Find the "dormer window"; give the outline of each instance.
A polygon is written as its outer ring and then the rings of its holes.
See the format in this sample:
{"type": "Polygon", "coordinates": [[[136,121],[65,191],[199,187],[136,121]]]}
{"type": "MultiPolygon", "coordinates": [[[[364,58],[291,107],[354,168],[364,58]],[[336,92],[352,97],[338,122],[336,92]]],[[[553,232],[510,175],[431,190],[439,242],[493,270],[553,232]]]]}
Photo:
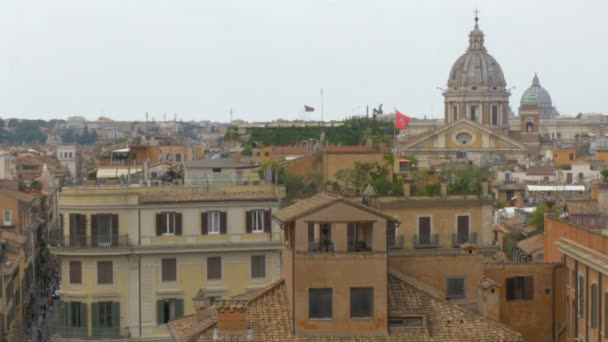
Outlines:
{"type": "Polygon", "coordinates": [[[423,315],[410,315],[412,316],[393,317],[389,318],[389,328],[425,328],[425,320],[423,315]]]}

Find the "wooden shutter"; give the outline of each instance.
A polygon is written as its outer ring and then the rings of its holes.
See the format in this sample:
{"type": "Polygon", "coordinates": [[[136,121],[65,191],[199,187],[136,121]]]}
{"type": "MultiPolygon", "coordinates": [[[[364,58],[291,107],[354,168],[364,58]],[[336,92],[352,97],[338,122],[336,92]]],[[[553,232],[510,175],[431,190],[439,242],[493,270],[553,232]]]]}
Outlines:
{"type": "Polygon", "coordinates": [[[163,232],[165,231],[164,226],[165,226],[165,222],[164,217],[165,219],[165,214],[161,213],[157,213],[156,216],[156,235],[158,236],[162,236],[163,232]]]}
{"type": "Polygon", "coordinates": [[[87,220],[86,215],[79,215],[80,219],[79,220],[79,224],[78,229],[79,233],[78,233],[80,241],[82,247],[86,246],[86,230],[87,220]]]}
{"type": "Polygon", "coordinates": [[[220,212],[220,234],[227,234],[227,213],[225,212],[220,212]]]}
{"type": "Polygon", "coordinates": [[[157,300],[157,324],[160,325],[164,324],[164,309],[163,300],[157,300]]]}
{"type": "Polygon", "coordinates": [[[112,231],[112,243],[113,247],[118,245],[119,237],[119,225],[118,215],[114,213],[111,217],[112,231]]]}
{"type": "Polygon", "coordinates": [[[264,232],[269,233],[271,232],[271,210],[264,210],[264,232]]]}
{"type": "Polygon", "coordinates": [[[120,302],[113,302],[112,305],[112,328],[117,330],[115,331],[119,331],[120,327],[120,302]]]}
{"type": "Polygon", "coordinates": [[[97,247],[98,236],[97,233],[97,216],[99,215],[91,215],[91,246],[93,247],[97,247]]]}
{"type": "Polygon", "coordinates": [[[176,271],[177,263],[175,258],[170,258],[172,259],[162,259],[162,268],[161,272],[162,276],[162,281],[176,281],[176,271]]]}
{"type": "Polygon", "coordinates": [[[175,213],[175,235],[182,235],[182,214],[180,213],[175,213]]]}
{"type": "Polygon", "coordinates": [[[183,316],[184,315],[183,300],[184,299],[175,299],[175,319],[177,319],[183,316]]]}
{"type": "Polygon", "coordinates": [[[82,284],[82,266],[81,261],[70,261],[69,264],[69,283],[72,284],[82,284]]]}
{"type": "Polygon", "coordinates": [[[252,226],[251,211],[246,211],[245,214],[246,229],[246,233],[252,233],[252,226]]]}
{"type": "MultiPolygon", "coordinates": [[[[92,312],[92,322],[93,336],[99,336],[97,331],[95,330],[98,328],[99,316],[99,303],[93,303],[91,304],[92,312]]],[[[87,320],[86,316],[84,319],[87,320]]]]}
{"type": "Polygon", "coordinates": [[[202,212],[201,215],[201,234],[204,235],[208,234],[208,220],[207,222],[208,217],[207,212],[202,212]]]}

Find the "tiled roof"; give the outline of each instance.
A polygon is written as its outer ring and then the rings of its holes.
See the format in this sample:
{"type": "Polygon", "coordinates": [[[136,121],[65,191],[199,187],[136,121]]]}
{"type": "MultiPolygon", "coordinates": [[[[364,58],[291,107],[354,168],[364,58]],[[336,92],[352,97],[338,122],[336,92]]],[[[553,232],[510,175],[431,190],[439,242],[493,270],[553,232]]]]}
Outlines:
{"type": "Polygon", "coordinates": [[[591,200],[575,200],[571,201],[567,201],[566,204],[567,212],[570,214],[600,214],[600,210],[599,210],[597,201],[591,200]]]}
{"type": "Polygon", "coordinates": [[[530,255],[544,248],[544,234],[538,234],[529,238],[522,240],[517,243],[517,247],[525,253],[530,255]]]}
{"type": "Polygon", "coordinates": [[[299,201],[291,205],[280,210],[273,215],[273,217],[281,222],[287,222],[292,221],[313,212],[329,206],[334,203],[341,202],[348,204],[352,206],[369,212],[377,216],[383,217],[394,222],[399,222],[396,218],[392,217],[381,211],[344,198],[340,196],[323,192],[325,193],[320,193],[299,201]]]}
{"type": "Polygon", "coordinates": [[[538,166],[534,167],[531,167],[526,170],[526,175],[530,175],[549,176],[554,176],[555,174],[555,168],[551,166],[538,166]]]}
{"type": "MultiPolygon", "coordinates": [[[[252,329],[255,341],[276,342],[302,342],[306,341],[325,342],[340,342],[345,341],[362,342],[366,341],[375,342],[409,341],[416,342],[428,342],[451,341],[455,342],[488,341],[518,342],[524,340],[520,334],[499,323],[487,319],[437,298],[394,276],[389,275],[389,309],[391,314],[396,315],[402,313],[426,315],[426,328],[411,328],[391,329],[388,336],[340,336],[326,335],[310,337],[293,335],[291,331],[292,323],[290,318],[287,291],[285,283],[281,281],[272,285],[250,300],[248,309],[249,325],[252,329]]],[[[246,341],[244,336],[222,335],[220,330],[217,340],[213,338],[213,325],[207,321],[193,322],[191,315],[168,324],[176,341],[246,341]],[[182,336],[181,332],[177,331],[181,327],[190,331],[196,329],[191,325],[207,326],[196,339],[177,339],[176,336],[182,336]]]]}
{"type": "Polygon", "coordinates": [[[306,154],[308,153],[308,149],[307,147],[297,146],[281,146],[277,147],[272,147],[272,154],[306,154]]]}

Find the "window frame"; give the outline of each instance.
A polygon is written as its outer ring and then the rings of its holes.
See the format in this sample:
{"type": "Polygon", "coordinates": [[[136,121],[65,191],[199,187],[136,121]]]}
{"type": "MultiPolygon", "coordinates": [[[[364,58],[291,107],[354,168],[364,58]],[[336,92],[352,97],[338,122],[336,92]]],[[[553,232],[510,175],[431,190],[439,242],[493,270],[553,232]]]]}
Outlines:
{"type": "Polygon", "coordinates": [[[309,320],[333,320],[333,288],[308,288],[308,316],[309,320]],[[329,305],[329,307],[320,307],[317,311],[328,311],[330,315],[326,316],[321,313],[319,316],[313,316],[312,308],[314,304],[322,306],[325,305],[329,305]],[[326,296],[331,300],[327,300],[326,296]]]}
{"type": "Polygon", "coordinates": [[[261,209],[255,209],[250,211],[251,215],[251,232],[254,233],[264,233],[264,221],[265,211],[261,209]],[[259,217],[259,221],[255,219],[259,217]]]}
{"type": "Polygon", "coordinates": [[[116,313],[113,312],[114,302],[103,301],[105,302],[97,302],[97,322],[93,322],[94,326],[98,329],[110,329],[114,328],[113,323],[114,317],[112,316],[116,313]],[[105,320],[102,314],[102,312],[105,313],[105,320]],[[108,315],[109,317],[109,326],[108,323],[108,315]]]}
{"type": "Polygon", "coordinates": [[[211,235],[214,234],[220,234],[221,230],[221,212],[219,211],[208,211],[207,213],[206,211],[207,217],[207,234],[211,235]],[[216,225],[213,224],[215,221],[216,225]]]}
{"type": "Polygon", "coordinates": [[[96,271],[97,277],[97,281],[96,283],[99,287],[99,285],[104,286],[113,286],[114,284],[114,264],[113,260],[98,260],[96,263],[97,269],[97,273],[96,271]],[[110,263],[110,268],[111,272],[110,273],[111,281],[109,282],[105,282],[101,283],[100,280],[100,263],[110,263]]]}
{"type": "Polygon", "coordinates": [[[86,328],[87,317],[82,317],[81,306],[84,303],[80,302],[72,301],[69,305],[69,311],[70,309],[69,316],[69,327],[72,328],[86,328]],[[78,323],[79,324],[74,324],[74,323],[78,323]]]}
{"type": "Polygon", "coordinates": [[[165,227],[165,231],[161,233],[163,236],[167,236],[176,235],[176,212],[164,212],[165,227]]]}
{"type": "Polygon", "coordinates": [[[265,279],[266,277],[266,256],[264,255],[252,255],[250,259],[251,266],[250,269],[250,274],[252,279],[265,279]],[[261,266],[261,276],[258,272],[254,272],[256,271],[255,265],[262,265],[261,266]],[[256,264],[254,261],[254,258],[261,258],[261,263],[259,263],[260,261],[256,264]]]}
{"type": "Polygon", "coordinates": [[[506,301],[534,301],[534,288],[535,284],[534,277],[535,276],[525,275],[523,276],[517,276],[506,278],[506,292],[505,290],[506,301]],[[515,287],[510,291],[511,286],[515,287]],[[527,289],[530,289],[529,294],[527,289]],[[529,280],[531,283],[527,284],[529,280]],[[509,283],[512,282],[512,285],[509,283]]]}
{"type": "Polygon", "coordinates": [[[70,285],[81,285],[83,284],[82,269],[82,261],[80,260],[70,260],[68,263],[69,270],[68,271],[68,280],[70,285]],[[80,278],[78,282],[73,281],[72,277],[72,273],[73,265],[76,265],[74,264],[78,264],[80,278]]]}
{"type": "Polygon", "coordinates": [[[10,209],[4,209],[3,214],[3,224],[4,226],[8,226],[12,225],[12,210],[10,209]],[[8,221],[6,218],[8,212],[8,221]]]}
{"type": "MultiPolygon", "coordinates": [[[[359,320],[360,319],[372,319],[374,315],[374,287],[350,287],[350,318],[359,320]],[[369,291],[369,293],[363,293],[366,295],[371,295],[370,297],[364,299],[369,299],[369,311],[364,314],[354,313],[353,309],[355,306],[353,302],[354,300],[353,295],[354,295],[353,291],[358,291],[365,292],[369,291]]],[[[366,305],[361,304],[362,307],[366,305]]]]}
{"type": "Polygon", "coordinates": [[[457,299],[461,299],[466,298],[466,277],[462,276],[449,276],[451,277],[446,277],[446,288],[445,295],[447,300],[457,299]],[[450,282],[452,282],[453,281],[462,281],[462,293],[456,294],[450,293],[450,282]]]}

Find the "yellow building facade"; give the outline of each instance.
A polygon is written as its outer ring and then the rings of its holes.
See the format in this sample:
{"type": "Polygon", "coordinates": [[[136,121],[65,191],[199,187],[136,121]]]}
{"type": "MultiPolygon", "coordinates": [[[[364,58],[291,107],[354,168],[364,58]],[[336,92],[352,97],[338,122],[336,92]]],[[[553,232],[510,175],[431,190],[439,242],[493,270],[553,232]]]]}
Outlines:
{"type": "Polygon", "coordinates": [[[261,288],[280,278],[280,263],[281,235],[279,227],[271,221],[270,215],[278,209],[283,190],[273,186],[255,186],[231,186],[206,189],[190,187],[111,187],[67,188],[62,191],[59,201],[60,212],[63,218],[62,230],[50,245],[52,253],[61,256],[62,272],[60,315],[61,325],[58,340],[68,340],[83,337],[96,339],[117,338],[128,340],[164,341],[169,338],[166,322],[192,313],[192,299],[202,287],[209,301],[261,288]]]}

